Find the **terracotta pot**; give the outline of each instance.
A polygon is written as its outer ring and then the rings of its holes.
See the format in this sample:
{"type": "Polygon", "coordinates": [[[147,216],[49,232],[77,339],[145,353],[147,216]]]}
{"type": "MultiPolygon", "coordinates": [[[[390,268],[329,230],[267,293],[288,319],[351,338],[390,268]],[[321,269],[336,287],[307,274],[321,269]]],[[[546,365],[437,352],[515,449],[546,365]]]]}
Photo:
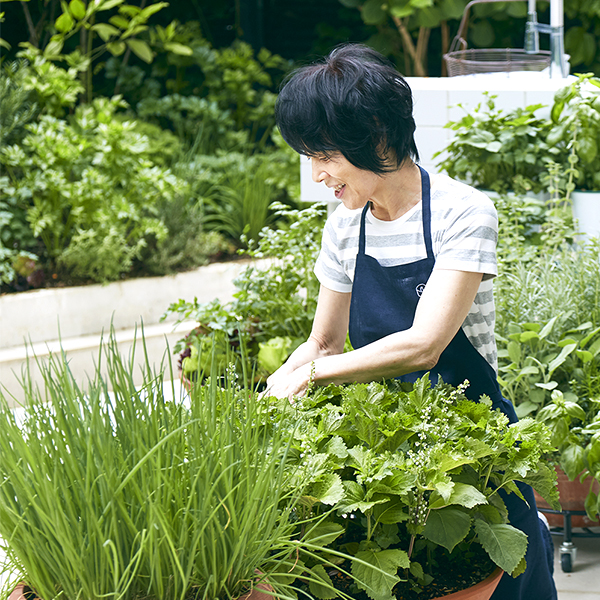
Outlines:
{"type": "MultiPolygon", "coordinates": [[[[580,483],[579,478],[571,482],[560,467],[555,467],[558,480],[559,500],[563,511],[567,510],[574,511],[585,511],[584,502],[589,490],[589,477],[584,483],[580,483]]],[[[571,515],[571,527],[585,527],[598,526],[599,520],[592,520],[586,515],[571,515]]],[[[564,527],[564,516],[559,514],[544,513],[551,527],[564,527]]],[[[542,509],[546,509],[550,508],[547,502],[535,492],[535,497],[538,508],[542,509]]],[[[600,492],[600,484],[596,480],[593,485],[593,489],[596,494],[600,492]]]]}
{"type": "Polygon", "coordinates": [[[8,598],[8,600],[39,600],[36,595],[30,587],[25,584],[26,583],[20,582],[11,593],[8,598]]]}
{"type": "Polygon", "coordinates": [[[433,600],[489,600],[496,588],[503,574],[503,572],[498,566],[488,577],[479,583],[471,587],[451,594],[436,598],[433,600]]]}

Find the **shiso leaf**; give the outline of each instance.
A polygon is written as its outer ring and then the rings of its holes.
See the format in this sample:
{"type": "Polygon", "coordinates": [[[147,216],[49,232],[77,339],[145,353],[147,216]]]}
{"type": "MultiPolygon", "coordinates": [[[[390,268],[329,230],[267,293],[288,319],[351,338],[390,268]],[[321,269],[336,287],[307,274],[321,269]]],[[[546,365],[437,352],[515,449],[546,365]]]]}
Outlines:
{"type": "Polygon", "coordinates": [[[490,524],[478,519],[475,523],[475,529],[479,540],[485,550],[493,561],[505,571],[509,573],[513,573],[525,555],[528,542],[526,534],[512,526],[507,524],[490,524]]]}
{"type": "Polygon", "coordinates": [[[398,549],[378,551],[369,550],[361,551],[356,554],[356,558],[367,564],[356,561],[352,562],[352,574],[357,579],[358,586],[366,592],[372,600],[393,600],[392,588],[401,580],[397,575],[398,568],[409,568],[410,560],[406,552],[398,549]]]}
{"type": "Polygon", "coordinates": [[[324,565],[316,565],[309,570],[313,578],[309,582],[309,588],[311,593],[316,597],[322,600],[330,600],[336,597],[337,595],[330,577],[323,566],[324,565]],[[320,580],[323,582],[320,583],[314,580],[320,580]]]}
{"type": "Polygon", "coordinates": [[[471,527],[471,517],[467,514],[459,509],[446,507],[438,510],[433,510],[429,515],[423,532],[423,536],[431,541],[444,547],[451,552],[455,546],[465,538],[469,532],[471,527]]]}

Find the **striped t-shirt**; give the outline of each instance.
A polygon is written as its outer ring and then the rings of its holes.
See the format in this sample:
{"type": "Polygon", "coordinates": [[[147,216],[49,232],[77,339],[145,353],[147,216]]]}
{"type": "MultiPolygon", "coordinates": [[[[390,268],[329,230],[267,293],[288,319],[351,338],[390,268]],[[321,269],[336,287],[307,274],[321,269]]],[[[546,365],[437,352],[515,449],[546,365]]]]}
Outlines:
{"type": "MultiPolygon", "coordinates": [[[[491,200],[483,193],[443,175],[431,175],[431,231],[435,268],[483,273],[483,278],[473,304],[461,328],[474,347],[497,372],[497,353],[494,335],[495,315],[492,278],[497,275],[496,251],[497,235],[497,212],[491,200]]],[[[348,210],[341,203],[327,221],[323,234],[321,250],[315,266],[315,273],[322,286],[345,294],[351,292],[355,266],[362,209],[348,210]]],[[[415,206],[395,221],[378,220],[368,209],[366,217],[366,253],[376,259],[383,267],[415,262],[427,257],[423,235],[421,201],[415,206]]]]}

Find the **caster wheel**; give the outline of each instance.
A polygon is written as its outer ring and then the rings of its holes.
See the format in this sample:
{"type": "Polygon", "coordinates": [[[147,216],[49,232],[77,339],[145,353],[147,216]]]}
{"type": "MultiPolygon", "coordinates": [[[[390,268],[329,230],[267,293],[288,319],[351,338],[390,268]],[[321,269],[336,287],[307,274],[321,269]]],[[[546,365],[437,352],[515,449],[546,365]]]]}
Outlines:
{"type": "Polygon", "coordinates": [[[572,557],[569,553],[565,553],[561,555],[561,567],[563,572],[568,573],[572,572],[572,557]]]}

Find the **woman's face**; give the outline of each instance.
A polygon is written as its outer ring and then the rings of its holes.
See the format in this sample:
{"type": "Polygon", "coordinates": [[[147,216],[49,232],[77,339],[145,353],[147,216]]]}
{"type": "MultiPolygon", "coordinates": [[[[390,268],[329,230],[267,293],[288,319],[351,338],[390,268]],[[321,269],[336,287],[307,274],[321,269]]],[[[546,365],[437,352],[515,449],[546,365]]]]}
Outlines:
{"type": "Polygon", "coordinates": [[[341,201],[345,207],[351,210],[361,208],[370,200],[375,197],[383,182],[383,178],[370,171],[363,170],[353,165],[340,153],[335,153],[328,158],[322,157],[311,157],[312,175],[313,180],[318,183],[323,183],[334,191],[335,197],[341,201]]]}

